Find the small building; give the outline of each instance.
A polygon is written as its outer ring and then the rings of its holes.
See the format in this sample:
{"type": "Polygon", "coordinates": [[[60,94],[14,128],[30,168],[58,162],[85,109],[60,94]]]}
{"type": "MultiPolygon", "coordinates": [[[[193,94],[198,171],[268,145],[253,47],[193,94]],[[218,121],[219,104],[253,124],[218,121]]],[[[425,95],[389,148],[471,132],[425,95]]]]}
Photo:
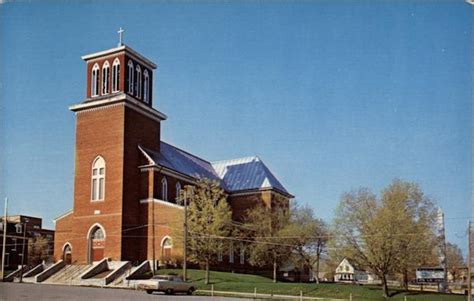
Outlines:
{"type": "MultiPolygon", "coordinates": [[[[47,242],[46,246],[44,248],[46,254],[53,255],[54,239],[54,230],[44,229],[42,227],[42,218],[22,215],[13,215],[11,216],[7,216],[7,231],[5,249],[5,270],[15,270],[23,263],[24,265],[34,264],[28,255],[33,243],[36,238],[41,237],[45,238],[47,242]],[[22,263],[22,255],[26,257],[25,258],[22,263]]],[[[3,239],[5,223],[4,222],[4,217],[0,217],[0,249],[3,249],[3,239]]]]}
{"type": "Polygon", "coordinates": [[[353,282],[372,283],[376,280],[376,276],[372,273],[368,272],[352,263],[345,257],[341,262],[336,269],[334,279],[335,282],[353,282]]]}

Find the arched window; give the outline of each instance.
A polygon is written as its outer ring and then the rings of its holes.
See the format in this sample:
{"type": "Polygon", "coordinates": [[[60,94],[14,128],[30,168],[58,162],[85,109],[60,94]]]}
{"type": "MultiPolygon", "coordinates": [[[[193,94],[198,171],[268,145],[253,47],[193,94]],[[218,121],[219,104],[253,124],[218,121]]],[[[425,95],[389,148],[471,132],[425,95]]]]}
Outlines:
{"type": "Polygon", "coordinates": [[[164,177],[163,176],[162,183],[162,199],[163,201],[167,201],[168,199],[168,192],[167,179],[164,177]]]}
{"type": "Polygon", "coordinates": [[[91,79],[91,96],[94,97],[94,96],[98,96],[99,92],[99,66],[97,63],[93,66],[92,70],[91,79]]]}
{"type": "Polygon", "coordinates": [[[102,71],[102,95],[108,94],[109,92],[110,71],[110,65],[108,61],[106,61],[103,66],[102,71]]]}
{"type": "Polygon", "coordinates": [[[176,185],[176,201],[180,201],[181,186],[180,182],[177,182],[176,185]]]}
{"type": "Polygon", "coordinates": [[[136,94],[137,98],[141,98],[142,84],[142,74],[140,65],[137,64],[136,69],[136,94]]]}
{"type": "Polygon", "coordinates": [[[98,156],[94,161],[92,167],[92,183],[91,196],[91,200],[94,201],[104,200],[105,190],[105,160],[100,156],[98,156]]]}
{"type": "Polygon", "coordinates": [[[103,231],[102,228],[98,227],[97,227],[91,235],[92,240],[104,240],[105,236],[103,231]]]}
{"type": "Polygon", "coordinates": [[[149,77],[148,70],[145,70],[144,73],[143,94],[143,99],[145,103],[149,103],[149,77]]]}
{"type": "Polygon", "coordinates": [[[120,62],[118,58],[116,58],[113,63],[112,74],[112,92],[116,92],[119,90],[120,72],[120,62]]]}
{"type": "Polygon", "coordinates": [[[134,88],[134,68],[133,63],[130,59],[128,62],[128,92],[131,94],[133,94],[134,88]]]}
{"type": "Polygon", "coordinates": [[[71,264],[72,258],[72,248],[70,244],[69,243],[65,243],[67,244],[63,247],[63,254],[62,258],[65,263],[67,264],[71,264]]]}
{"type": "Polygon", "coordinates": [[[161,248],[162,246],[162,259],[165,261],[169,261],[171,258],[171,253],[173,246],[173,242],[171,238],[172,237],[166,236],[162,241],[161,248]]]}

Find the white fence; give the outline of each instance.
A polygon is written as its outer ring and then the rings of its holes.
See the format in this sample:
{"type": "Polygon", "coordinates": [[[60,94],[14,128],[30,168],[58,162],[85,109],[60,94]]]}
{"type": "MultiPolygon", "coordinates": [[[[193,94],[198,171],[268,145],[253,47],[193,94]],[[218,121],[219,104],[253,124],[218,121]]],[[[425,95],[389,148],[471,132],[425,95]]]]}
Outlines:
{"type": "Polygon", "coordinates": [[[197,290],[196,292],[199,294],[203,294],[213,296],[232,296],[248,298],[261,299],[286,300],[301,300],[299,301],[308,300],[331,301],[352,301],[352,295],[350,295],[348,299],[324,298],[320,297],[312,297],[304,296],[302,291],[300,291],[300,295],[296,296],[292,295],[270,294],[258,293],[256,287],[253,293],[247,292],[218,291],[214,290],[214,286],[212,285],[210,290],[197,290]]]}

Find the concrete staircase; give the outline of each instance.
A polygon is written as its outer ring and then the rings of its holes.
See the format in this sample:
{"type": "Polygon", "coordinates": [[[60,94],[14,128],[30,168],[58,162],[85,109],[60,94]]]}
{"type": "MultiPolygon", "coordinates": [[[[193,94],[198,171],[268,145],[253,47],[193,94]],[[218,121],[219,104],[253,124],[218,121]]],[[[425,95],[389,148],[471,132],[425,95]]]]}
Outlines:
{"type": "Polygon", "coordinates": [[[146,261],[137,266],[132,266],[131,262],[125,261],[111,261],[106,258],[93,264],[78,264],[66,265],[61,260],[52,265],[40,265],[25,273],[24,281],[34,283],[56,284],[67,285],[94,286],[105,287],[103,286],[124,287],[135,287],[137,282],[145,276],[150,270],[150,264],[146,261]]]}
{"type": "Polygon", "coordinates": [[[75,264],[73,265],[67,265],[62,269],[44,281],[43,283],[50,284],[55,284],[76,285],[81,285],[81,280],[80,276],[86,271],[92,267],[92,264],[79,265],[75,264]]]}

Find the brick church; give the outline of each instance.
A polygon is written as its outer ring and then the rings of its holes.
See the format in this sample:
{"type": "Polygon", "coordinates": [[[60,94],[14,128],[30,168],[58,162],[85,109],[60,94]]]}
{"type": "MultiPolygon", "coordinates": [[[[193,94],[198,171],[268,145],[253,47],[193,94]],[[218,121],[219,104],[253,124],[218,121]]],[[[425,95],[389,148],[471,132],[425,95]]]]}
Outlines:
{"type": "MultiPolygon", "coordinates": [[[[234,220],[243,220],[246,210],[261,202],[267,206],[287,206],[291,195],[258,157],[252,157],[214,162],[207,161],[161,140],[160,129],[167,116],[153,107],[153,71],[157,67],[153,62],[121,42],[118,47],[81,57],[86,62],[87,84],[86,97],[84,101],[69,108],[76,116],[74,199],[73,209],[55,219],[56,231],[54,246],[54,260],[64,259],[67,263],[85,264],[107,258],[119,261],[134,261],[153,260],[180,263],[183,243],[175,230],[183,229],[183,208],[175,199],[184,185],[193,185],[199,177],[218,181],[227,194],[234,220]]],[[[218,259],[227,265],[237,265],[245,263],[245,250],[237,245],[218,259]]]]}

